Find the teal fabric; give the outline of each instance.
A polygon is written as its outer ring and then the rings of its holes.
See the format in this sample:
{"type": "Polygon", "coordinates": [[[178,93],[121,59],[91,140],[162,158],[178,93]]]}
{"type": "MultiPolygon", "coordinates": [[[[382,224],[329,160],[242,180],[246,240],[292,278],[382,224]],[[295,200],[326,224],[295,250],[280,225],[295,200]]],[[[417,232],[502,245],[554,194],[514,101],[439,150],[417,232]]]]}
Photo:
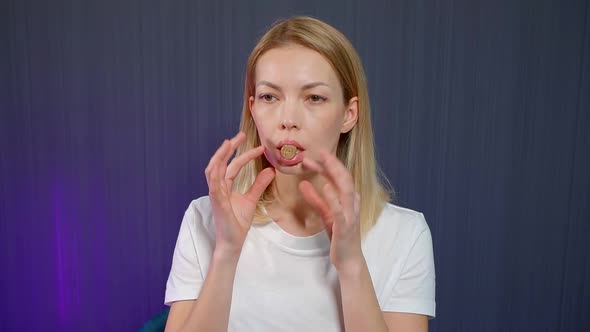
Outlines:
{"type": "Polygon", "coordinates": [[[148,321],[144,324],[142,328],[140,328],[138,332],[163,332],[165,329],[166,323],[168,316],[170,308],[166,306],[166,308],[154,316],[148,321]]]}

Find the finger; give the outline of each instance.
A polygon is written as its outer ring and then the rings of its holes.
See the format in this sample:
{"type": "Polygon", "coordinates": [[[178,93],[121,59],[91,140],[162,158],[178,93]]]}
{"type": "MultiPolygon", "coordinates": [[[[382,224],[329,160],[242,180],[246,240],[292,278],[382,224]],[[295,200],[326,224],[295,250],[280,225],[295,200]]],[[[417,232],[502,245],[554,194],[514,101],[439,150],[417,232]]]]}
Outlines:
{"type": "Polygon", "coordinates": [[[326,175],[330,178],[340,192],[354,191],[353,180],[351,175],[349,171],[339,159],[335,155],[328,153],[324,151],[320,151],[320,158],[321,156],[320,162],[326,175]]]}
{"type": "Polygon", "coordinates": [[[230,145],[229,141],[225,140],[222,144],[217,150],[215,154],[214,154],[205,170],[207,182],[209,188],[210,194],[214,194],[218,193],[219,187],[219,175],[218,164],[220,160],[221,156],[225,154],[230,145]]]}
{"type": "Polygon", "coordinates": [[[306,157],[303,161],[304,167],[311,170],[319,173],[325,177],[337,187],[338,191],[342,191],[348,188],[353,188],[352,179],[348,171],[340,161],[339,159],[329,153],[325,153],[320,151],[321,158],[317,161],[306,157]],[[345,182],[350,181],[348,185],[341,183],[343,181],[345,182]]]}
{"type": "Polygon", "coordinates": [[[322,173],[323,171],[323,166],[318,162],[310,158],[304,156],[304,158],[302,162],[304,167],[308,169],[318,173],[322,173]]]}
{"type": "Polygon", "coordinates": [[[316,161],[308,158],[304,159],[304,167],[319,173],[328,179],[329,182],[336,186],[337,195],[340,201],[341,207],[348,208],[353,208],[354,204],[354,185],[352,177],[349,172],[340,161],[339,159],[332,155],[324,152],[320,152],[320,160],[316,161]]]}
{"type": "Polygon", "coordinates": [[[228,165],[225,177],[227,179],[233,180],[237,175],[242,168],[250,161],[255,158],[262,155],[264,151],[264,146],[260,146],[253,149],[249,150],[232,160],[232,162],[228,165]]]}
{"type": "Polygon", "coordinates": [[[226,164],[229,159],[240,145],[245,141],[246,135],[242,132],[238,132],[234,137],[230,139],[231,148],[230,151],[231,151],[226,157],[226,164]]]}
{"type": "Polygon", "coordinates": [[[326,176],[337,189],[341,204],[345,208],[353,208],[355,191],[353,178],[348,170],[340,160],[336,156],[321,150],[320,154],[321,158],[320,160],[322,167],[322,175],[326,176]]]}
{"type": "Polygon", "coordinates": [[[208,165],[206,169],[206,171],[212,171],[213,165],[218,165],[219,162],[224,160],[226,157],[231,151],[231,147],[232,141],[225,139],[218,149],[216,151],[210,160],[208,165]]]}
{"type": "Polygon", "coordinates": [[[267,167],[260,172],[252,185],[245,195],[247,199],[254,202],[258,201],[265,190],[272,181],[276,174],[276,171],[271,167],[267,167]]]}
{"type": "Polygon", "coordinates": [[[344,219],[343,208],[340,202],[336,191],[334,187],[330,183],[326,183],[323,188],[325,200],[331,211],[334,218],[334,222],[340,221],[344,219]]]}
{"type": "Polygon", "coordinates": [[[226,154],[226,150],[228,142],[229,141],[225,140],[222,143],[213,155],[210,160],[205,170],[206,175],[212,171],[212,166],[218,162],[222,155],[226,154]]]}
{"type": "Polygon", "coordinates": [[[319,194],[315,189],[311,183],[307,181],[300,181],[299,188],[306,202],[312,206],[319,214],[321,218],[324,222],[330,238],[331,238],[332,234],[333,218],[331,211],[328,205],[319,194]]]}
{"type": "MultiPolygon", "coordinates": [[[[228,185],[226,181],[225,181],[229,158],[234,154],[236,150],[243,142],[245,138],[245,134],[242,132],[240,132],[228,141],[230,146],[229,149],[225,149],[225,153],[222,157],[218,165],[219,169],[219,176],[221,177],[222,185],[228,185]]],[[[227,188],[231,190],[231,187],[227,188]]]]}

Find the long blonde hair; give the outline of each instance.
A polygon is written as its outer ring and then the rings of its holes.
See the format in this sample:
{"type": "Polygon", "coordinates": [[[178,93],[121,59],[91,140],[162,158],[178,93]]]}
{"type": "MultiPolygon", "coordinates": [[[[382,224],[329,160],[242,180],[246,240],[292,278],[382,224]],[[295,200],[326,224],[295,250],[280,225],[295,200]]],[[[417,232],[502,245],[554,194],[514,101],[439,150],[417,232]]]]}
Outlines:
{"type": "MultiPolygon", "coordinates": [[[[271,49],[296,44],[316,51],[328,61],[335,71],[342,87],[345,101],[358,96],[358,121],[352,130],[340,136],[337,149],[337,156],[351,173],[354,180],[355,189],[361,196],[360,218],[361,222],[361,234],[364,235],[375,223],[384,206],[391,198],[386,179],[380,171],[375,159],[373,135],[370,114],[369,96],[364,71],[359,56],[352,45],[344,35],[328,24],[311,17],[299,16],[276,22],[259,41],[249,56],[246,69],[243,105],[240,128],[246,135],[246,140],[237,151],[237,155],[261,145],[256,127],[249,109],[249,98],[255,94],[255,66],[260,56],[271,49]]],[[[247,164],[240,172],[234,182],[234,190],[244,193],[248,190],[261,170],[271,165],[263,155],[247,164]]],[[[265,208],[272,200],[272,183],[259,200],[253,222],[260,223],[270,221],[265,208]]]]}

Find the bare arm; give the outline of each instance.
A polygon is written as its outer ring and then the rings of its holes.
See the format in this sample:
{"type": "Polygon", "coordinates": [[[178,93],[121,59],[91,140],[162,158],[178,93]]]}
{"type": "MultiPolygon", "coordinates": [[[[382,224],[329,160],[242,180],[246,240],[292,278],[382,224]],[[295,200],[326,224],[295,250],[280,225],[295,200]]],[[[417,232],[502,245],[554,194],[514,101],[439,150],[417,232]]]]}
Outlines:
{"type": "Polygon", "coordinates": [[[172,305],[166,326],[166,332],[203,331],[227,331],[228,325],[235,274],[239,255],[223,255],[215,253],[213,258],[211,266],[199,295],[199,299],[195,301],[185,301],[177,302],[172,305]]]}
{"type": "Polygon", "coordinates": [[[349,268],[339,274],[345,327],[347,332],[363,331],[416,332],[428,332],[428,320],[426,316],[406,313],[382,312],[378,303],[367,265],[363,257],[360,264],[349,268]]]}
{"type": "Polygon", "coordinates": [[[390,332],[414,331],[419,332],[428,332],[428,317],[424,315],[418,314],[405,313],[391,312],[385,312],[384,317],[387,324],[390,332]]]}
{"type": "Polygon", "coordinates": [[[167,332],[178,331],[187,332],[192,331],[227,332],[235,276],[239,257],[247,234],[250,228],[258,199],[272,180],[275,174],[273,169],[268,168],[261,171],[248,191],[244,194],[233,191],[233,181],[239,171],[246,163],[262,154],[264,150],[261,146],[245,152],[234,159],[228,164],[230,157],[245,138],[244,133],[238,133],[233,139],[225,141],[211,159],[205,171],[215,226],[216,243],[210,266],[197,300],[174,303],[170,312],[166,328],[167,332]]]}
{"type": "Polygon", "coordinates": [[[376,332],[397,331],[420,332],[428,331],[427,316],[398,313],[383,313],[378,302],[366,261],[362,253],[360,231],[360,195],[356,193],[351,175],[341,162],[334,155],[327,153],[322,153],[322,158],[319,162],[304,158],[304,165],[325,176],[328,181],[323,188],[324,196],[322,197],[309,182],[302,181],[299,188],[306,200],[321,216],[331,241],[330,258],[339,274],[345,330],[349,332],[360,332],[369,331],[376,332]]]}

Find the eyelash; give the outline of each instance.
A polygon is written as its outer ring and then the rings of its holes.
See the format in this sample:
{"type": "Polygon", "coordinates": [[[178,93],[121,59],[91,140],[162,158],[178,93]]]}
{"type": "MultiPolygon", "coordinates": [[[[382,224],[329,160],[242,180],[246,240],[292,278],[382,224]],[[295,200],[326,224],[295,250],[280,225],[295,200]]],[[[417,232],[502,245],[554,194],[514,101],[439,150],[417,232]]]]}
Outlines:
{"type": "Polygon", "coordinates": [[[275,99],[277,99],[276,97],[270,94],[261,94],[260,96],[259,94],[259,99],[263,101],[264,102],[272,102],[267,100],[266,101],[266,97],[271,97],[275,99]]]}
{"type": "Polygon", "coordinates": [[[317,103],[315,104],[319,103],[324,102],[328,99],[327,98],[317,95],[310,95],[309,99],[313,98],[314,97],[320,98],[319,99],[319,101],[312,101],[312,103],[317,103]]]}
{"type": "MultiPolygon", "coordinates": [[[[320,99],[315,101],[312,100],[312,103],[317,104],[324,102],[328,99],[327,98],[317,95],[314,94],[309,96],[308,99],[316,98],[320,99]]],[[[261,94],[258,98],[265,102],[273,102],[268,100],[267,101],[267,97],[271,97],[272,98],[277,99],[276,97],[270,94],[261,94]]]]}

